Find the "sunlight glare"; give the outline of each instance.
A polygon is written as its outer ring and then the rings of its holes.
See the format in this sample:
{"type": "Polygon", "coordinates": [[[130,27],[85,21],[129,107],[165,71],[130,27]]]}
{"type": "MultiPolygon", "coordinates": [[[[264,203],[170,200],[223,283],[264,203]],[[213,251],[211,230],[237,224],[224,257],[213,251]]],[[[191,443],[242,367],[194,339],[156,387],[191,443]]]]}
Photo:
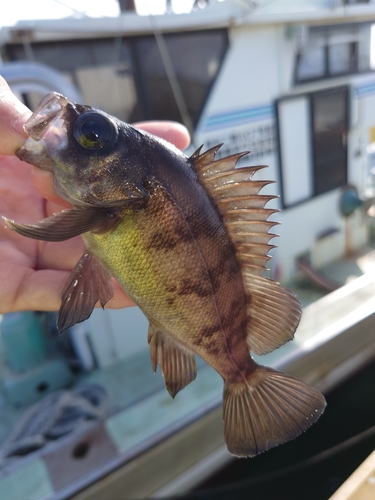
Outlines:
{"type": "Polygon", "coordinates": [[[165,14],[166,10],[166,0],[135,0],[136,10],[139,15],[161,15],[165,14]]]}
{"type": "Polygon", "coordinates": [[[193,3],[194,5],[194,0],[172,0],[171,5],[172,3],[172,11],[177,14],[188,13],[192,12],[193,3]]]}
{"type": "Polygon", "coordinates": [[[101,0],[61,0],[61,2],[53,0],[37,0],[33,1],[27,0],[15,0],[8,4],[7,8],[2,10],[0,21],[0,27],[5,26],[12,26],[19,21],[53,19],[59,19],[69,17],[113,17],[118,16],[120,11],[118,1],[116,0],[106,0],[106,3],[101,0]]]}

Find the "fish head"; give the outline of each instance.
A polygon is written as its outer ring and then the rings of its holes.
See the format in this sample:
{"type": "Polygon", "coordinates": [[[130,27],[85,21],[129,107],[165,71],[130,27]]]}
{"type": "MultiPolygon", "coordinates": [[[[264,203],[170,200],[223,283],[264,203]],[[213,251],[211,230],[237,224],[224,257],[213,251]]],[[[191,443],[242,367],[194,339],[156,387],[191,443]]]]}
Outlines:
{"type": "Polygon", "coordinates": [[[29,137],[21,148],[16,153],[19,158],[43,170],[51,172],[55,189],[61,197],[74,205],[111,207],[122,206],[132,202],[143,201],[147,196],[145,166],[143,155],[142,142],[147,142],[142,132],[101,111],[89,106],[78,104],[57,93],[51,93],[44,97],[24,127],[29,137]]]}

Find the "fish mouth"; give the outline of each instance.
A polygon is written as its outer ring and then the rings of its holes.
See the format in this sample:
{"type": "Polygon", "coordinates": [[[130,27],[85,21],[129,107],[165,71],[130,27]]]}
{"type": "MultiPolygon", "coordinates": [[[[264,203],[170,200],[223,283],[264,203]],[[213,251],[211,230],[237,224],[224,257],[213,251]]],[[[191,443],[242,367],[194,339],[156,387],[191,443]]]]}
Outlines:
{"type": "Polygon", "coordinates": [[[43,170],[52,171],[54,163],[51,158],[51,152],[57,149],[63,148],[67,141],[67,134],[64,125],[64,110],[69,102],[63,95],[56,93],[50,93],[43,98],[33,113],[24,126],[24,130],[29,136],[25,143],[16,153],[18,158],[43,170]]]}
{"type": "Polygon", "coordinates": [[[54,92],[47,95],[43,98],[33,113],[24,126],[24,130],[33,140],[38,141],[42,138],[57,116],[60,115],[63,110],[68,103],[68,100],[60,94],[54,92]]]}

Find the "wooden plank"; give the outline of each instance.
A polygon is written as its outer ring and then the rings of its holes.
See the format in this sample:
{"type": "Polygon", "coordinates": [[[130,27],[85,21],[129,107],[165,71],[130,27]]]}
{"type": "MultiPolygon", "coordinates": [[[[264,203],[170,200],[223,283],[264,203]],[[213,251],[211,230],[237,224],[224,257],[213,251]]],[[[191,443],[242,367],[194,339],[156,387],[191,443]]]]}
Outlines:
{"type": "Polygon", "coordinates": [[[354,472],[334,494],[329,500],[375,500],[375,451],[370,454],[370,455],[354,472]]]}

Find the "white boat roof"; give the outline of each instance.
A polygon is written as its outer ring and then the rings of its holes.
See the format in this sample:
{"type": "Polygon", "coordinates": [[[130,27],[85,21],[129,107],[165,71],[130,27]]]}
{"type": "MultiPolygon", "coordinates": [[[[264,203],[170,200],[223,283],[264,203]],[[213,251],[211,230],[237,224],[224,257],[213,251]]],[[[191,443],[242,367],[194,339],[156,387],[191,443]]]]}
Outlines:
{"type": "Polygon", "coordinates": [[[118,34],[129,36],[152,33],[156,30],[168,32],[197,30],[244,25],[271,24],[289,24],[302,23],[317,24],[333,22],[354,22],[375,20],[375,3],[342,5],[344,0],[271,0],[225,0],[187,14],[172,14],[145,16],[141,16],[135,13],[123,13],[117,17],[89,18],[77,18],[71,17],[62,19],[22,21],[11,27],[3,27],[0,31],[0,44],[16,41],[23,34],[27,33],[30,41],[39,41],[114,36],[118,34]]]}

